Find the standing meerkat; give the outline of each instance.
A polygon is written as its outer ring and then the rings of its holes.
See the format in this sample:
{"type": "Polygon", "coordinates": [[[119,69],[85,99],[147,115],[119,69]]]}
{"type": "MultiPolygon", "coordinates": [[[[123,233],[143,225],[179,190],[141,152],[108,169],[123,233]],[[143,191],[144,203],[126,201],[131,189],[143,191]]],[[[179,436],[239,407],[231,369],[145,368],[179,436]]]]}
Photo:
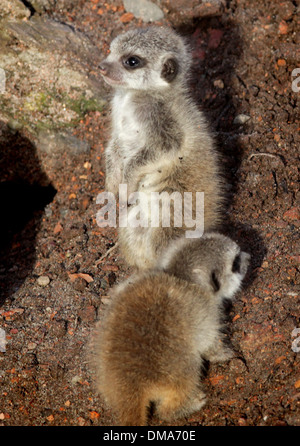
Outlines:
{"type": "MultiPolygon", "coordinates": [[[[121,250],[128,263],[142,269],[154,267],[161,252],[168,244],[171,239],[182,235],[183,231],[195,227],[195,221],[186,222],[185,215],[196,215],[196,192],[204,192],[204,231],[215,230],[221,221],[221,208],[223,200],[223,191],[218,159],[213,140],[203,115],[192,100],[188,90],[188,75],[192,60],[191,53],[183,38],[171,29],[157,26],[129,31],[112,40],[109,56],[100,64],[100,72],[104,79],[115,91],[112,101],[112,127],[111,138],[106,149],[106,190],[118,194],[120,184],[127,184],[128,195],[134,192],[143,192],[149,200],[152,193],[179,193],[183,201],[185,191],[192,194],[192,202],[184,202],[185,209],[177,208],[172,200],[170,204],[171,216],[169,227],[163,227],[160,214],[158,227],[151,227],[151,214],[147,216],[148,227],[134,227],[130,223],[136,216],[136,205],[128,207],[128,226],[119,228],[119,241],[121,250]],[[181,226],[174,223],[176,212],[183,220],[181,226]]],[[[148,213],[147,201],[143,209],[148,213]]],[[[160,201],[160,212],[165,208],[160,201]]]]}
{"type": "Polygon", "coordinates": [[[147,421],[147,411],[151,402],[155,403],[160,418],[167,420],[186,415],[201,408],[205,402],[205,395],[201,389],[199,376],[203,359],[211,361],[224,361],[233,356],[233,352],[223,344],[222,323],[222,302],[224,298],[231,299],[239,288],[247,270],[250,255],[242,252],[236,243],[224,236],[212,233],[197,240],[185,240],[172,242],[158,269],[139,273],[113,289],[111,302],[96,328],[91,341],[91,359],[97,388],[113,411],[117,414],[120,425],[145,425],[147,421]],[[182,257],[187,260],[183,269],[182,257]]]}

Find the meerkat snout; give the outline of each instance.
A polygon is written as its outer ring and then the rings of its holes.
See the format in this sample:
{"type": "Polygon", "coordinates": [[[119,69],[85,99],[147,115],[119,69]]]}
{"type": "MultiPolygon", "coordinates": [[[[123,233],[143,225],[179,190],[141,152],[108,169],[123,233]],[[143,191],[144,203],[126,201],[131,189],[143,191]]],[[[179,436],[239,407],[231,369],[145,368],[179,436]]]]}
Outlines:
{"type": "Polygon", "coordinates": [[[115,62],[111,62],[106,59],[99,64],[99,69],[100,73],[105,81],[107,83],[112,86],[116,86],[121,84],[122,78],[122,74],[118,66],[115,62]]]}
{"type": "Polygon", "coordinates": [[[107,74],[108,68],[105,62],[103,60],[99,65],[98,67],[100,71],[100,72],[104,77],[107,74]]]}

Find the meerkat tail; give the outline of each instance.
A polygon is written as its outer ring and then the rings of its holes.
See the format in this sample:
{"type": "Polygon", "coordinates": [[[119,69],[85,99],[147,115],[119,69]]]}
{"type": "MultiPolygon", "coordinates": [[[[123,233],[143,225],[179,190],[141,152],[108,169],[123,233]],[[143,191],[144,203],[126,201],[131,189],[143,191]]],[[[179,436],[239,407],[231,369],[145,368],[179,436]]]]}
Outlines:
{"type": "Polygon", "coordinates": [[[147,413],[149,401],[144,397],[140,391],[131,390],[133,391],[129,398],[127,398],[120,403],[119,416],[119,424],[122,426],[147,426],[147,413]]]}

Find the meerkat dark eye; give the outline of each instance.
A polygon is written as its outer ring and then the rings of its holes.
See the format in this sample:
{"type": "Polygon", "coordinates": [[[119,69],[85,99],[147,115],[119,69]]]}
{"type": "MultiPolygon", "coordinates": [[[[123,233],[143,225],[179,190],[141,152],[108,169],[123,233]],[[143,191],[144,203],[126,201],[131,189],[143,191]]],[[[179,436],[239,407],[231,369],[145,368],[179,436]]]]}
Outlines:
{"type": "Polygon", "coordinates": [[[240,252],[235,258],[232,265],[232,272],[234,273],[238,273],[240,272],[241,262],[241,257],[240,252]]]}
{"type": "Polygon", "coordinates": [[[127,58],[126,57],[123,61],[123,66],[124,64],[125,68],[132,69],[139,68],[143,65],[142,61],[139,57],[135,56],[131,56],[127,58]]]}
{"type": "Polygon", "coordinates": [[[216,271],[213,271],[211,275],[211,281],[213,288],[215,292],[219,291],[220,287],[220,285],[219,281],[217,277],[216,271]]]}

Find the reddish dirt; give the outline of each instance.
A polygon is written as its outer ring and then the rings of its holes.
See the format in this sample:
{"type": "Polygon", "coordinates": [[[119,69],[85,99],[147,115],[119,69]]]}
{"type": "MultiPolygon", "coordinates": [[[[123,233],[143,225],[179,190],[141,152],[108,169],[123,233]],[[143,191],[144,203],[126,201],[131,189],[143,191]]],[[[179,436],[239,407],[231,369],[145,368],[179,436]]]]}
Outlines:
{"type": "MultiPolygon", "coordinates": [[[[215,133],[229,185],[225,233],[230,234],[252,255],[251,271],[229,314],[228,324],[233,344],[239,356],[226,364],[210,365],[204,380],[208,402],[201,412],[177,421],[174,425],[299,425],[300,376],[299,372],[300,346],[295,329],[300,328],[299,313],[299,192],[298,173],[299,123],[298,116],[300,91],[292,90],[292,72],[297,66],[297,46],[299,42],[299,17],[295,1],[264,1],[237,0],[229,1],[222,16],[193,20],[176,27],[193,45],[194,62],[191,83],[193,96],[208,118],[215,133]],[[234,119],[241,114],[250,117],[246,123],[238,124],[234,119]]],[[[91,152],[72,156],[66,153],[58,160],[38,150],[28,134],[12,134],[2,125],[2,146],[19,148],[17,159],[8,152],[0,161],[8,182],[12,169],[23,169],[24,179],[37,184],[28,190],[22,188],[22,197],[14,190],[10,193],[15,205],[6,202],[9,218],[1,227],[6,243],[5,257],[0,266],[0,280],[3,290],[0,311],[0,327],[5,330],[7,340],[6,353],[0,353],[0,425],[107,425],[113,423],[111,413],[95,393],[86,361],[86,346],[97,317],[105,305],[109,288],[130,274],[117,249],[97,266],[97,260],[117,241],[116,230],[98,227],[96,223],[96,195],[104,189],[103,149],[109,136],[109,108],[101,112],[89,112],[76,128],[76,135],[92,144],[91,152]],[[48,286],[40,286],[36,280],[42,275],[51,279],[48,286]]],[[[50,16],[70,24],[86,34],[104,56],[113,37],[127,29],[146,25],[129,15],[125,16],[121,1],[91,1],[65,2],[67,6],[48,12],[50,16]]],[[[154,418],[153,423],[162,424],[154,418]]]]}

